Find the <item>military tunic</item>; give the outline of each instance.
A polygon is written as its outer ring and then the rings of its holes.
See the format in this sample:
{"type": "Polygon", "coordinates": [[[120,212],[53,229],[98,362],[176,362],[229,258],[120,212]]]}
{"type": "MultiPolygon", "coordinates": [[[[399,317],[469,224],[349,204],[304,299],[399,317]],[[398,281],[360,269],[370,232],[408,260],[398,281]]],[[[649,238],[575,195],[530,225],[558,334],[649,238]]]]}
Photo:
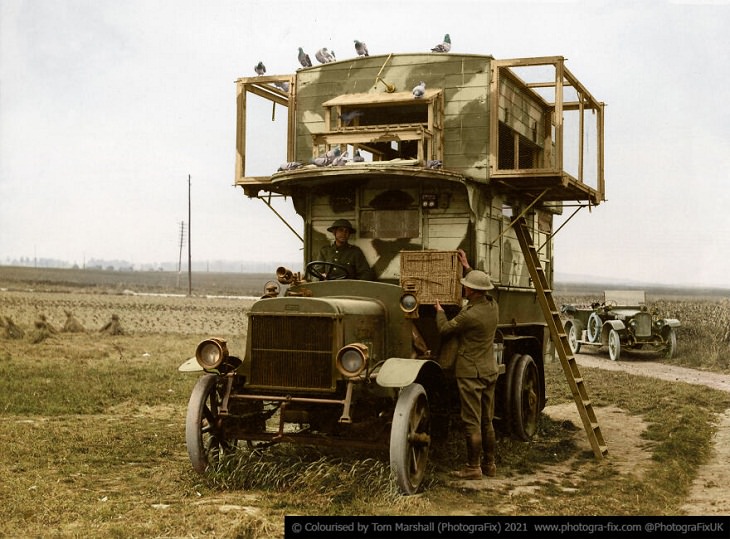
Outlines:
{"type": "MultiPolygon", "coordinates": [[[[361,249],[354,245],[348,243],[338,246],[334,243],[324,246],[320,251],[319,260],[341,264],[348,268],[348,278],[352,279],[367,280],[374,280],[374,274],[367,261],[361,249]]],[[[332,271],[336,272],[339,270],[335,269],[332,271]]]]}
{"type": "Polygon", "coordinates": [[[461,416],[467,434],[486,433],[493,433],[492,421],[494,416],[494,395],[498,373],[498,367],[494,353],[494,340],[499,318],[499,311],[497,302],[489,296],[480,296],[469,302],[452,320],[448,320],[443,311],[436,311],[436,322],[440,333],[445,336],[453,334],[460,340],[454,369],[461,402],[461,416]]]}

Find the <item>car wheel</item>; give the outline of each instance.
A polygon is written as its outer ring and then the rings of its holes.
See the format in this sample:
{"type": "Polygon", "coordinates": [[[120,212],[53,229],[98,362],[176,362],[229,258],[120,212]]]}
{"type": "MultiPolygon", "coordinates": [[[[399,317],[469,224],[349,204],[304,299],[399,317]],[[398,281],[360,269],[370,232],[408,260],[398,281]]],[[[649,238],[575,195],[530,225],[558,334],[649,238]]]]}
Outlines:
{"type": "Polygon", "coordinates": [[[420,487],[426,471],[431,440],[430,429],[430,411],[427,395],[424,388],[419,384],[413,383],[401,390],[396,403],[391,430],[390,441],[390,465],[398,487],[403,494],[410,495],[415,494],[420,487]]]}
{"type": "Polygon", "coordinates": [[[597,313],[594,312],[589,315],[587,326],[587,335],[588,339],[591,343],[595,343],[599,341],[602,325],[602,321],[600,317],[597,313]]]}
{"type": "Polygon", "coordinates": [[[511,415],[512,421],[512,433],[515,438],[524,441],[529,441],[537,431],[537,427],[541,397],[541,391],[537,367],[531,355],[522,355],[516,365],[511,386],[512,396],[512,411],[511,415]]]}
{"type": "Polygon", "coordinates": [[[664,342],[665,340],[664,357],[666,359],[670,359],[674,357],[676,353],[677,345],[677,341],[675,329],[671,328],[666,328],[663,332],[664,342]]]}
{"type": "Polygon", "coordinates": [[[620,337],[618,333],[615,329],[610,329],[608,336],[608,346],[609,358],[613,361],[618,361],[620,357],[621,350],[621,346],[620,337]]]}
{"type": "Polygon", "coordinates": [[[232,446],[226,439],[219,415],[222,388],[220,376],[212,374],[206,374],[197,381],[189,400],[186,419],[186,445],[192,466],[195,471],[202,474],[207,470],[209,466],[217,464],[222,454],[230,450],[232,446]]]}
{"type": "Polygon", "coordinates": [[[565,328],[569,345],[571,350],[573,354],[579,353],[581,346],[580,342],[578,342],[578,331],[576,325],[570,321],[565,322],[565,328]]]}

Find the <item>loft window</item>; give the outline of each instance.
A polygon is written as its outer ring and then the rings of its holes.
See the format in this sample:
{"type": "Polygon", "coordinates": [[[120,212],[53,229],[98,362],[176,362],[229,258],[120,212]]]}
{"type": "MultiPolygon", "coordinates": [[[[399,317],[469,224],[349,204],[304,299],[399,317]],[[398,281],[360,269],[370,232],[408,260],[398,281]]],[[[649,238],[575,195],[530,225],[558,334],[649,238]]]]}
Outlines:
{"type": "Polygon", "coordinates": [[[415,99],[411,92],[344,94],[323,103],[325,132],[312,135],[314,158],[336,145],[346,145],[371,153],[373,161],[384,161],[398,158],[419,160],[442,159],[443,94],[440,89],[427,89],[423,98],[415,99]]]}

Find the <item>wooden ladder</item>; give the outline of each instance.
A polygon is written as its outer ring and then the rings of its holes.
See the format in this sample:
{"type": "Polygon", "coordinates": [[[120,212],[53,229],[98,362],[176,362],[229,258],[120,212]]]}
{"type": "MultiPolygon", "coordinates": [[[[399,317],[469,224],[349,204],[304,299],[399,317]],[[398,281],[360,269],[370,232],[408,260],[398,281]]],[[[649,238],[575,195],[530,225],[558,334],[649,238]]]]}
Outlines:
{"type": "Polygon", "coordinates": [[[567,380],[575,401],[591,446],[596,458],[600,460],[609,452],[603,437],[582,377],[579,371],[577,363],[570,347],[566,332],[552,296],[552,292],[532,241],[527,223],[523,215],[515,219],[512,223],[522,250],[530,275],[535,287],[536,294],[548,326],[553,344],[558,354],[567,380]]]}

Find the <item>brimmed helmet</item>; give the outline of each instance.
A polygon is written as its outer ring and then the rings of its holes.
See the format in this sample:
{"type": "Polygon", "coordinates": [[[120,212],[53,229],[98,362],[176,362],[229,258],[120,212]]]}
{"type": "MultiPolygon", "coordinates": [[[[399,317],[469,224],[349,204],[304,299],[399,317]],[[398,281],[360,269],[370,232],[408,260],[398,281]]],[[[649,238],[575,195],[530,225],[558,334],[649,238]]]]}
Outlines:
{"type": "Polygon", "coordinates": [[[339,219],[334,221],[332,225],[327,229],[330,232],[334,232],[338,228],[346,228],[350,230],[350,233],[355,233],[356,231],[352,225],[349,220],[343,219],[339,219]]]}
{"type": "Polygon", "coordinates": [[[471,270],[465,277],[460,280],[461,284],[475,290],[490,290],[494,288],[494,286],[486,273],[480,270],[471,270]]]}

